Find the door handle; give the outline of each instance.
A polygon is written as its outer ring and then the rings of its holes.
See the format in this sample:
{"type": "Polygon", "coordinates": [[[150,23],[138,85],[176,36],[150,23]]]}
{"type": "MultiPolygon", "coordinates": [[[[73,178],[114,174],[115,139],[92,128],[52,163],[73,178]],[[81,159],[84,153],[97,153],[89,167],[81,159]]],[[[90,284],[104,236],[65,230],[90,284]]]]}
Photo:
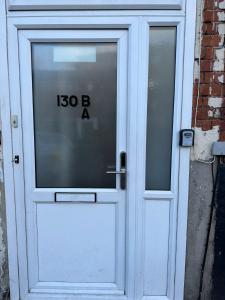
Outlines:
{"type": "Polygon", "coordinates": [[[112,171],[114,170],[110,171],[108,171],[105,173],[110,174],[126,174],[126,169],[122,169],[119,171],[115,171],[117,170],[112,171]]]}
{"type": "Polygon", "coordinates": [[[127,174],[126,165],[126,152],[121,152],[120,155],[120,170],[112,170],[106,171],[106,174],[109,174],[120,175],[120,188],[124,190],[125,188],[126,190],[126,172],[127,174]]]}

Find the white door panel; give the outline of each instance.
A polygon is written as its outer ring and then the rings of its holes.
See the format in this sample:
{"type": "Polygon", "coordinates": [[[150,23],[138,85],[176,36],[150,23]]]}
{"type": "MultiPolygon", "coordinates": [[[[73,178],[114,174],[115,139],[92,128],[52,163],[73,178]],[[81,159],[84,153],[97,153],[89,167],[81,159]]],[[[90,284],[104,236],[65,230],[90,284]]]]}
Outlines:
{"type": "Polygon", "coordinates": [[[145,247],[144,252],[144,296],[153,295],[165,295],[167,292],[168,264],[168,259],[170,223],[169,221],[170,217],[170,201],[166,200],[153,200],[145,202],[145,219],[144,224],[145,228],[144,237],[144,243],[145,247]]]}
{"type": "Polygon", "coordinates": [[[83,204],[37,204],[37,211],[38,242],[39,264],[39,281],[71,282],[71,278],[74,282],[83,283],[112,283],[116,282],[116,257],[115,253],[116,243],[116,204],[83,204]]]}

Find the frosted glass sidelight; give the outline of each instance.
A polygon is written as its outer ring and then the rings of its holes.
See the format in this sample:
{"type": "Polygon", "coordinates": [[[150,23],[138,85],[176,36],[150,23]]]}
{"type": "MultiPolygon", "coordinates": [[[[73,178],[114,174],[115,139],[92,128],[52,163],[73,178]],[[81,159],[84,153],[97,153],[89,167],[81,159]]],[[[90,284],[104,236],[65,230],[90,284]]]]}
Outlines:
{"type": "Polygon", "coordinates": [[[170,190],[171,180],[171,166],[172,144],[173,120],[174,98],[175,75],[176,53],[176,27],[150,27],[149,64],[148,97],[147,122],[147,134],[146,157],[146,190],[170,190]]]}
{"type": "Polygon", "coordinates": [[[36,169],[36,187],[44,188],[116,188],[116,176],[107,176],[106,171],[110,169],[116,169],[116,141],[117,93],[117,43],[82,43],[32,43],[32,52],[33,92],[36,169]]]}

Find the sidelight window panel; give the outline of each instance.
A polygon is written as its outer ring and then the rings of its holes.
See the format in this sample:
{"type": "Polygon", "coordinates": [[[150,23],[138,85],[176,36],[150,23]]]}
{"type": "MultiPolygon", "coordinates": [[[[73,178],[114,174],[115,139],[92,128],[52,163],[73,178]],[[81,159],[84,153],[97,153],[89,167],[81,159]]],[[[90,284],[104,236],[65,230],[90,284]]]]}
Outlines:
{"type": "Polygon", "coordinates": [[[172,146],[173,122],[174,100],[175,75],[176,53],[176,27],[150,27],[149,62],[148,95],[147,118],[147,132],[146,155],[146,190],[170,190],[171,186],[171,168],[172,146]]]}

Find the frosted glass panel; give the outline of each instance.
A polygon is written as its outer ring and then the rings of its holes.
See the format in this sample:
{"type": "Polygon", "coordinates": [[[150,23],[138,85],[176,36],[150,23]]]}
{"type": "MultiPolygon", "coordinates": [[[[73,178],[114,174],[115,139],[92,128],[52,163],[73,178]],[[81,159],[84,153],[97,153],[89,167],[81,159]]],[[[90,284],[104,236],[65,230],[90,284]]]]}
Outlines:
{"type": "Polygon", "coordinates": [[[62,46],[58,46],[54,47],[53,52],[54,62],[96,62],[96,48],[95,46],[83,45],[80,46],[67,44],[66,46],[65,44],[62,46]]]}
{"type": "Polygon", "coordinates": [[[36,187],[91,188],[114,188],[116,184],[115,177],[106,175],[107,170],[116,169],[116,136],[117,62],[117,43],[32,43],[33,90],[36,168],[36,187]]]}
{"type": "Polygon", "coordinates": [[[147,127],[146,166],[146,190],[170,190],[171,176],[171,165],[172,143],[173,119],[174,96],[175,74],[176,41],[176,27],[151,27],[150,30],[149,60],[150,58],[149,67],[148,96],[147,127]]]}

